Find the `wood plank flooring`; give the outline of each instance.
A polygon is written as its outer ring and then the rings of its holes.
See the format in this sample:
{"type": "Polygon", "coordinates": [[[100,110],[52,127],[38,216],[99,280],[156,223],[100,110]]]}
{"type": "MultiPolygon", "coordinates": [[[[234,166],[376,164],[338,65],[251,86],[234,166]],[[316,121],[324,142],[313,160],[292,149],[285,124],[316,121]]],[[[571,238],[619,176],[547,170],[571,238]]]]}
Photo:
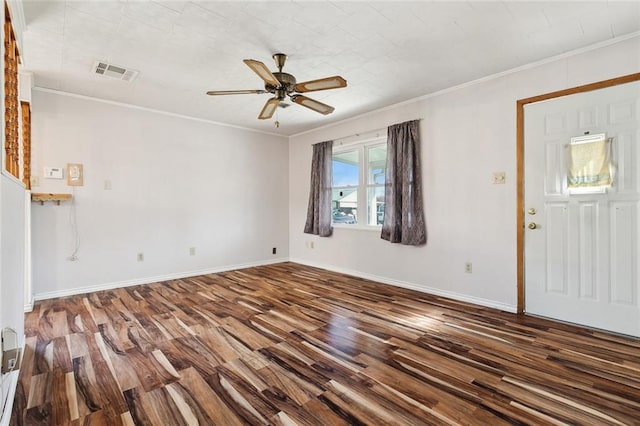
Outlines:
{"type": "Polygon", "coordinates": [[[13,425],[197,425],[322,425],[589,424],[640,424],[640,341],[531,317],[525,317],[393,287],[292,263],[272,265],[38,302],[26,318],[26,345],[12,417],[13,425]]]}

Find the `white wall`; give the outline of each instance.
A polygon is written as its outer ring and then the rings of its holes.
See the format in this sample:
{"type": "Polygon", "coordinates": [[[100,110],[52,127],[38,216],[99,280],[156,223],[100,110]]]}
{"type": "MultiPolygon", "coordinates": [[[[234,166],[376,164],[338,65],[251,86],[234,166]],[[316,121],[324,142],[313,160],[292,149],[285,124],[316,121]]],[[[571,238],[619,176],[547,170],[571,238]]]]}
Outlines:
{"type": "Polygon", "coordinates": [[[77,262],[67,260],[74,247],[70,218],[72,203],[32,205],[33,290],[36,298],[51,297],[99,288],[143,282],[250,264],[268,262],[288,257],[288,139],[173,116],[34,89],[32,95],[33,147],[32,174],[39,178],[39,186],[32,187],[32,192],[73,192],[66,182],[43,178],[43,166],[65,167],[67,163],[82,163],[84,167],[84,186],[76,187],[74,196],[80,245],[77,262]],[[189,247],[196,247],[196,256],[189,256],[189,247]],[[144,253],[144,262],[137,262],[138,252],[144,253]],[[112,190],[105,189],[106,180],[111,182],[112,190]],[[277,247],[278,255],[272,255],[272,247],[277,247]]]}
{"type": "Polygon", "coordinates": [[[1,207],[1,265],[2,292],[1,296],[2,314],[2,326],[15,329],[19,338],[23,336],[24,293],[25,267],[25,193],[24,185],[12,176],[9,176],[3,172],[0,177],[2,198],[1,207]]]}
{"type": "Polygon", "coordinates": [[[352,273],[387,282],[510,310],[516,308],[516,118],[516,100],[632,73],[640,72],[640,38],[636,37],[610,46],[570,56],[523,70],[366,115],[343,123],[290,138],[290,251],[292,260],[352,273]],[[373,232],[336,228],[331,238],[318,238],[303,233],[308,196],[312,143],[360,133],[421,117],[423,185],[428,241],[425,247],[406,247],[381,240],[378,232],[373,232]],[[506,185],[492,185],[492,171],[506,171],[506,185]],[[464,273],[464,264],[473,261],[473,274],[464,273]],[[315,241],[313,250],[306,242],[315,241]]]}
{"type": "MultiPolygon", "coordinates": [[[[15,339],[13,334],[7,331],[5,344],[8,349],[24,346],[24,319],[25,253],[26,224],[25,219],[25,200],[26,192],[23,184],[13,177],[1,172],[0,177],[0,232],[0,260],[0,331],[6,327],[11,328],[16,332],[15,339]]],[[[6,401],[10,405],[18,372],[14,372],[3,375],[0,381],[1,385],[0,408],[0,422],[8,425],[8,417],[11,411],[9,406],[4,412],[2,407],[6,401]]]]}
{"type": "MultiPolygon", "coordinates": [[[[25,280],[25,256],[26,226],[25,215],[26,195],[24,185],[12,176],[6,174],[4,164],[4,149],[2,149],[0,165],[0,194],[0,331],[6,327],[14,329],[17,334],[17,341],[13,341],[13,333],[7,333],[7,337],[11,336],[11,341],[6,342],[7,348],[24,345],[24,325],[23,316],[25,280]]],[[[0,376],[0,425],[8,424],[18,372],[13,372],[0,376]]],[[[0,57],[4,58],[4,31],[1,36],[0,49],[0,57]]],[[[0,133],[1,145],[4,148],[4,119],[0,133]]],[[[0,102],[0,117],[4,117],[4,102],[0,102]]],[[[0,74],[0,85],[4,88],[4,73],[0,74]]],[[[0,18],[4,23],[4,7],[0,13],[0,18]]],[[[10,1],[10,9],[14,10],[15,4],[10,1]]],[[[0,59],[3,69],[4,59],[0,59]]]]}

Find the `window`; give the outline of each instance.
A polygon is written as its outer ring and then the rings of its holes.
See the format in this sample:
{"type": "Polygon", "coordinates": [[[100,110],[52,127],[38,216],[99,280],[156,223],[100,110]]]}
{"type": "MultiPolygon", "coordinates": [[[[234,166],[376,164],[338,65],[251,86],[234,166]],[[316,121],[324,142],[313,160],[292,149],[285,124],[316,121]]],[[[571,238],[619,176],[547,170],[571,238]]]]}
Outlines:
{"type": "Polygon", "coordinates": [[[333,153],[333,165],[332,212],[333,224],[342,225],[381,226],[384,215],[384,210],[386,155],[387,151],[386,138],[382,138],[343,147],[335,147],[333,153]]]}
{"type": "Polygon", "coordinates": [[[568,157],[567,186],[570,194],[605,193],[612,184],[613,180],[613,167],[611,163],[611,139],[608,139],[605,134],[598,134],[594,135],[588,135],[571,138],[570,144],[568,146],[568,157]]]}

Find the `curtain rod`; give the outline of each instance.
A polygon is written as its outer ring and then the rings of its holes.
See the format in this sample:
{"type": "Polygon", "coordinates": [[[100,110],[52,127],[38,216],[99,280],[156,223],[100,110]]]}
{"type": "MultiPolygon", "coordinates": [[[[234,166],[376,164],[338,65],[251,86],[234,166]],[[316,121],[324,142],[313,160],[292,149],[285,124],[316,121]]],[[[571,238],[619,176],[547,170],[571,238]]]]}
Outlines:
{"type": "MultiPolygon", "coordinates": [[[[378,134],[381,132],[386,132],[388,128],[388,126],[382,128],[360,132],[349,135],[334,139],[334,143],[338,143],[343,144],[345,140],[353,137],[364,136],[372,134],[378,134]]],[[[422,118],[418,118],[411,120],[406,120],[409,121],[422,121],[422,118]]],[[[375,136],[378,137],[378,135],[375,136]]]]}

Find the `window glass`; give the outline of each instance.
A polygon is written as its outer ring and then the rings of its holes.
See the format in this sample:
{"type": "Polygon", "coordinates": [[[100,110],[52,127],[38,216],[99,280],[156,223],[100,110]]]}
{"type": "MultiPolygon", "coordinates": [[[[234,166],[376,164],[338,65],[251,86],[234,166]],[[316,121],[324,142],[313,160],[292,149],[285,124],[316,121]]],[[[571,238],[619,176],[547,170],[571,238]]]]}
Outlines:
{"type": "Polygon", "coordinates": [[[333,223],[346,224],[357,224],[357,215],[358,193],[357,188],[334,189],[332,192],[332,209],[333,223]]]}
{"type": "Polygon", "coordinates": [[[333,187],[357,186],[359,183],[359,155],[358,150],[352,150],[350,151],[346,151],[333,154],[333,187]]]}
{"type": "Polygon", "coordinates": [[[384,198],[387,144],[384,138],[351,146],[345,150],[334,151],[333,156],[332,219],[334,224],[344,225],[377,226],[381,225],[384,217],[384,198]]]}
{"type": "Polygon", "coordinates": [[[387,148],[386,144],[368,147],[368,176],[369,174],[368,183],[371,184],[385,184],[386,159],[387,155],[387,148]]]}
{"type": "Polygon", "coordinates": [[[370,187],[368,191],[368,221],[369,225],[382,225],[384,216],[384,209],[385,205],[384,201],[385,193],[385,186],[377,186],[375,187],[370,187]]]}
{"type": "Polygon", "coordinates": [[[368,184],[367,197],[367,216],[368,224],[375,226],[382,225],[384,214],[384,189],[386,174],[387,144],[372,145],[366,148],[368,184]]]}

